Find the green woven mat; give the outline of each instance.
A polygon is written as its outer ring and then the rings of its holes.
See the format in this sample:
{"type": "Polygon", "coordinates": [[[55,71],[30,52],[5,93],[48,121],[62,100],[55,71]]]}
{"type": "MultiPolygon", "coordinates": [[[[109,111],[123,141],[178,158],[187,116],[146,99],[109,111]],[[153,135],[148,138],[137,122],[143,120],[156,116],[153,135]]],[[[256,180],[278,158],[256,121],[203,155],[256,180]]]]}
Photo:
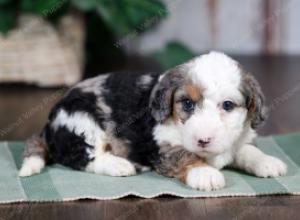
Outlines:
{"type": "Polygon", "coordinates": [[[25,178],[19,178],[17,174],[20,166],[20,161],[23,145],[21,142],[0,142],[0,203],[5,203],[27,201],[37,202],[56,201],[66,201],[87,198],[99,199],[104,200],[120,198],[129,195],[134,195],[145,198],[151,198],[165,194],[188,198],[195,197],[247,196],[274,194],[300,194],[300,134],[292,134],[288,135],[257,138],[258,147],[268,154],[281,158],[288,166],[288,172],[287,176],[276,178],[270,178],[266,179],[254,177],[234,170],[227,170],[221,171],[225,174],[226,182],[226,187],[221,190],[210,192],[203,192],[191,189],[174,179],[162,177],[153,172],[147,172],[136,176],[126,177],[111,177],[76,171],[57,165],[45,168],[41,174],[25,178]]]}

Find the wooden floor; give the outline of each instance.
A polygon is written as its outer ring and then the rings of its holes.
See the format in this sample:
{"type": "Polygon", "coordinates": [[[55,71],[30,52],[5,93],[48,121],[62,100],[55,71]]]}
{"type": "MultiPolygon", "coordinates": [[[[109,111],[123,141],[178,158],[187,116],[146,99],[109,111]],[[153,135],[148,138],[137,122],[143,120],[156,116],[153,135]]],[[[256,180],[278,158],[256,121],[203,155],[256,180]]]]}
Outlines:
{"type": "MultiPolygon", "coordinates": [[[[219,198],[195,199],[185,199],[166,196],[155,199],[142,199],[131,197],[110,201],[100,201],[86,200],[74,202],[54,203],[31,203],[0,205],[0,220],[13,219],[98,219],[197,219],[204,218],[221,219],[300,219],[300,196],[274,196],[219,198]]],[[[259,133],[264,135],[271,134],[279,134],[300,131],[300,61],[300,57],[243,57],[237,57],[245,67],[257,77],[267,98],[270,109],[270,116],[268,121],[259,133]]],[[[45,123],[49,109],[65,91],[65,89],[42,89],[31,87],[11,85],[7,86],[0,85],[0,140],[23,140],[35,132],[39,132],[45,123]]]]}

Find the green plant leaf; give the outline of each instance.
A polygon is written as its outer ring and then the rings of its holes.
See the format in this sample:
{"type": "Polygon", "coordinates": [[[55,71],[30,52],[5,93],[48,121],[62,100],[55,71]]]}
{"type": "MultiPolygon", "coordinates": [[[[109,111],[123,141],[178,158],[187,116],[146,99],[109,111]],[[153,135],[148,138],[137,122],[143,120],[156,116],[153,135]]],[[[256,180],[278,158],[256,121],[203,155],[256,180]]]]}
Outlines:
{"type": "Polygon", "coordinates": [[[85,11],[90,11],[96,8],[97,2],[97,0],[72,0],[72,4],[77,8],[80,10],[85,11]]]}
{"type": "Polygon", "coordinates": [[[158,1],[132,0],[124,0],[125,10],[129,20],[131,23],[131,25],[136,26],[141,25],[140,29],[144,28],[145,29],[146,29],[152,25],[150,24],[155,24],[159,19],[163,18],[167,15],[167,11],[165,7],[162,3],[158,1]]]}
{"type": "Polygon", "coordinates": [[[131,27],[128,23],[126,16],[121,9],[120,5],[123,3],[121,3],[122,0],[118,2],[114,0],[100,0],[97,5],[96,10],[103,20],[114,33],[118,35],[124,35],[130,32],[131,31],[131,27]]]}
{"type": "Polygon", "coordinates": [[[122,36],[134,31],[139,32],[147,30],[150,27],[158,22],[162,18],[166,16],[166,9],[164,4],[157,0],[98,0],[96,6],[96,10],[101,17],[104,21],[113,31],[113,32],[119,36],[122,36]]]}
{"type": "Polygon", "coordinates": [[[154,58],[157,61],[161,64],[164,69],[168,69],[180,64],[192,58],[194,55],[187,47],[177,42],[171,42],[167,44],[167,46],[161,51],[156,52],[152,54],[151,54],[154,58]]]}
{"type": "Polygon", "coordinates": [[[46,17],[51,16],[61,9],[68,1],[69,0],[22,0],[21,3],[21,9],[26,12],[30,12],[33,13],[46,17]]]}
{"type": "Polygon", "coordinates": [[[1,8],[0,11],[0,33],[1,31],[4,35],[5,34],[14,27],[16,18],[15,15],[14,11],[10,9],[4,8],[6,9],[1,8]]]}
{"type": "Polygon", "coordinates": [[[0,0],[0,5],[2,5],[12,2],[12,0],[0,0]]]}

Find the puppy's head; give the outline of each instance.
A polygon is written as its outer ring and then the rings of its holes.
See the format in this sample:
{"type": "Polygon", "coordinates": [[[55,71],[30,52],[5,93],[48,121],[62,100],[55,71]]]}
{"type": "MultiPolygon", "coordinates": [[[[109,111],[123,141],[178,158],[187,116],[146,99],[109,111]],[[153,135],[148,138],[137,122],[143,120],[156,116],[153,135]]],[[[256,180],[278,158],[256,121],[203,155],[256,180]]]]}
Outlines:
{"type": "Polygon", "coordinates": [[[150,106],[153,116],[159,123],[166,124],[171,124],[179,130],[181,140],[185,149],[204,157],[219,154],[232,147],[236,142],[255,129],[265,120],[263,95],[257,81],[249,74],[244,72],[238,63],[224,54],[216,52],[212,52],[208,54],[203,55],[166,72],[160,78],[158,83],[154,88],[151,95],[150,106]]]}

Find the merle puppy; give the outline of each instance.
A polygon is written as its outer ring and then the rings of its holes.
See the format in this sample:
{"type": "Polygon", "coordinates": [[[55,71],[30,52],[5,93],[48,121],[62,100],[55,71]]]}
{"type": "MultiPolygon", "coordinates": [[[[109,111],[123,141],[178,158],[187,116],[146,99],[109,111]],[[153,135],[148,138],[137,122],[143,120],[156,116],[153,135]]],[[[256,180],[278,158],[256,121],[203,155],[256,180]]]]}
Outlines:
{"type": "Polygon", "coordinates": [[[224,176],[219,170],[227,165],[238,168],[259,177],[277,177],[286,173],[286,166],[281,160],[265,154],[255,147],[252,142],[256,134],[255,130],[265,119],[265,112],[263,95],[256,80],[249,74],[245,72],[237,62],[222,53],[212,52],[193,59],[162,74],[148,73],[144,74],[130,73],[111,73],[86,80],[71,88],[52,110],[47,123],[41,134],[28,140],[24,153],[24,160],[19,176],[29,176],[40,172],[46,164],[58,163],[79,170],[113,176],[127,176],[134,175],[138,172],[152,169],[165,176],[178,178],[192,188],[206,191],[219,189],[225,186],[224,176]]]}

